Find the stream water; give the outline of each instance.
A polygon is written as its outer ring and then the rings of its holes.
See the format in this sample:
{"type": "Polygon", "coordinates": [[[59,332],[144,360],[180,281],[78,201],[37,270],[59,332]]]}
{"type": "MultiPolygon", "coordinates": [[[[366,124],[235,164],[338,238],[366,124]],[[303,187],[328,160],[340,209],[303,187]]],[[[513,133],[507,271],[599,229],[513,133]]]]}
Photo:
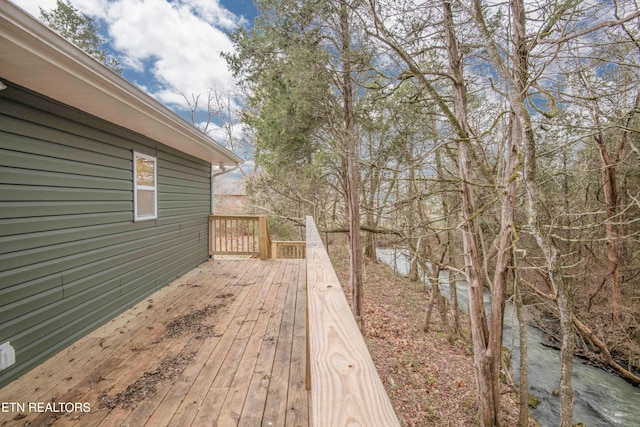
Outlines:
{"type": "MultiPolygon", "coordinates": [[[[603,370],[584,364],[579,360],[574,359],[572,383],[574,390],[574,423],[582,423],[588,427],[605,427],[618,426],[631,427],[640,426],[640,390],[618,377],[603,370]]],[[[528,378],[530,393],[534,395],[540,402],[536,408],[531,410],[531,416],[544,427],[558,426],[560,410],[559,400],[553,391],[559,387],[559,352],[542,344],[546,339],[544,333],[537,328],[529,326],[527,330],[528,378]]],[[[508,302],[505,310],[504,333],[503,344],[512,351],[512,362],[514,378],[518,381],[519,352],[518,325],[512,306],[508,302]]],[[[409,274],[409,259],[406,250],[388,249],[378,249],[378,258],[395,269],[400,274],[409,274]]],[[[459,306],[465,310],[468,305],[466,283],[460,281],[456,283],[459,306]]],[[[449,293],[449,282],[441,277],[440,287],[445,296],[449,293]]],[[[489,294],[485,292],[485,304],[489,303],[489,294]]]]}

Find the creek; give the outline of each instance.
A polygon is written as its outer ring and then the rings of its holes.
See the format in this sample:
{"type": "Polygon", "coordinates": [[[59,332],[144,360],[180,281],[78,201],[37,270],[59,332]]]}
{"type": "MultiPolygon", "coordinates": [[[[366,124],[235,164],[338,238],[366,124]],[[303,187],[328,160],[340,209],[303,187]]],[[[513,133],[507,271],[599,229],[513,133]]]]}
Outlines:
{"type": "MultiPolygon", "coordinates": [[[[578,358],[574,359],[572,381],[574,392],[574,411],[573,420],[574,424],[581,423],[588,427],[609,427],[616,426],[629,427],[640,426],[640,389],[631,385],[619,377],[603,370],[583,363],[578,358]]],[[[560,360],[558,351],[543,344],[547,339],[542,331],[532,326],[527,327],[528,377],[530,393],[540,401],[537,407],[531,409],[531,416],[543,427],[557,426],[559,422],[560,409],[559,398],[553,393],[559,386],[559,370],[560,360]]],[[[512,354],[512,363],[514,379],[518,382],[519,348],[518,323],[512,306],[508,301],[505,310],[503,345],[509,348],[512,354]]],[[[408,275],[410,263],[407,251],[402,249],[378,249],[378,258],[383,262],[393,267],[398,274],[408,275]]],[[[458,281],[456,285],[459,307],[466,311],[468,304],[467,289],[465,281],[458,281]]],[[[449,282],[441,276],[439,286],[445,297],[449,292],[449,282]]],[[[489,303],[489,293],[485,291],[485,304],[489,303]]]]}

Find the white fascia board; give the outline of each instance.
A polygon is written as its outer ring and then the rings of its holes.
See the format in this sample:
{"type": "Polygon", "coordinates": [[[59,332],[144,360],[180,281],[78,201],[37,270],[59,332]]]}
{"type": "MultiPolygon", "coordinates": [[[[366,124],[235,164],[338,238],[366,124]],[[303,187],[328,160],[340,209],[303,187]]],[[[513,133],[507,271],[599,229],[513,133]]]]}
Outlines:
{"type": "Polygon", "coordinates": [[[209,137],[152,97],[106,67],[41,23],[23,10],[6,0],[1,0],[0,5],[0,79],[5,79],[63,103],[167,145],[181,151],[216,165],[232,166],[242,163],[242,159],[209,137]]]}

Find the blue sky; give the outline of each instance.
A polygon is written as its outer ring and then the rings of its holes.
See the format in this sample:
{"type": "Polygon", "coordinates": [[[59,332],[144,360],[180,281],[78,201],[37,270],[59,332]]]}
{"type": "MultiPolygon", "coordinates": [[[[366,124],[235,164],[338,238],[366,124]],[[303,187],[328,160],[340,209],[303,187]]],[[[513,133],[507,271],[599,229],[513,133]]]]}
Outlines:
{"type": "MultiPolygon", "coordinates": [[[[220,53],[234,50],[226,33],[239,26],[250,26],[256,12],[252,0],[69,0],[75,8],[95,19],[108,48],[124,67],[123,76],[145,90],[161,102],[186,117],[186,102],[179,92],[188,96],[201,94],[202,99],[206,99],[209,89],[214,89],[219,93],[234,100],[234,79],[220,53]]],[[[57,0],[10,0],[33,15],[39,17],[39,7],[45,10],[53,10],[57,0]]],[[[225,133],[219,123],[208,133],[219,142],[225,142],[225,133]]],[[[238,140],[243,139],[242,130],[239,125],[234,131],[238,140]]],[[[239,152],[241,156],[246,158],[245,153],[239,152]]]]}
{"type": "Polygon", "coordinates": [[[224,7],[236,15],[243,16],[248,19],[252,21],[255,16],[256,10],[253,4],[252,0],[225,0],[220,2],[224,7]]]}

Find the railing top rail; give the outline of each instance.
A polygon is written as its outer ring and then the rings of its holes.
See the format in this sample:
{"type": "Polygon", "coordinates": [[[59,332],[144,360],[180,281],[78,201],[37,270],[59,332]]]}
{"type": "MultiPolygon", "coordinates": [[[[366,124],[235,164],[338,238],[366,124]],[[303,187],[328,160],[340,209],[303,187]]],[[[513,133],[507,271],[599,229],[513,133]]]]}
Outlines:
{"type": "Polygon", "coordinates": [[[306,241],[308,309],[308,359],[310,375],[312,419],[314,426],[345,426],[349,425],[376,426],[400,426],[399,422],[379,376],[365,342],[356,323],[312,217],[306,217],[306,241]]]}
{"type": "Polygon", "coordinates": [[[224,215],[216,214],[209,214],[209,218],[214,219],[238,219],[257,220],[266,217],[263,215],[230,215],[222,214],[224,215]]]}
{"type": "Polygon", "coordinates": [[[274,239],[273,243],[276,243],[282,245],[294,245],[305,246],[307,242],[303,241],[287,241],[279,240],[275,241],[274,239]]]}

